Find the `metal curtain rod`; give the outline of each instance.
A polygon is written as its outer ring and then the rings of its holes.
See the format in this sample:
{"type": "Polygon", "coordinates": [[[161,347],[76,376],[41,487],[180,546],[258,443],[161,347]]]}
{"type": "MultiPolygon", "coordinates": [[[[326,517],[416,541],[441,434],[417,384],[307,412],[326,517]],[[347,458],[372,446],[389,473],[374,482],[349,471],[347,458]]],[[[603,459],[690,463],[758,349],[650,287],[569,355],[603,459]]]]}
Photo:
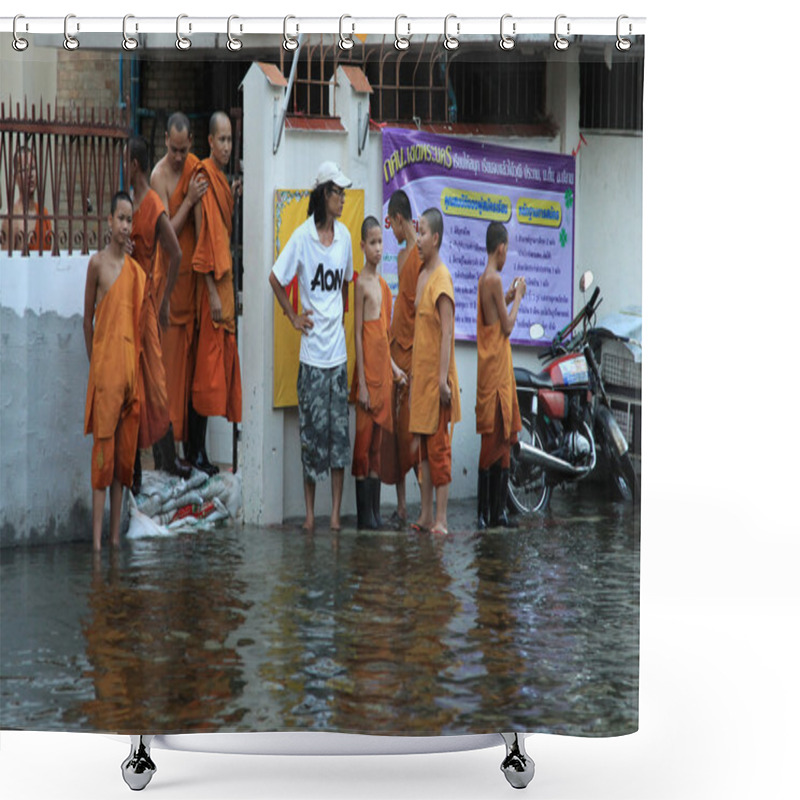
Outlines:
{"type": "Polygon", "coordinates": [[[440,34],[449,50],[458,47],[458,36],[497,34],[502,49],[511,49],[517,36],[551,34],[556,49],[563,50],[569,46],[569,37],[581,35],[616,35],[619,49],[627,49],[629,37],[645,34],[645,17],[572,17],[562,14],[552,17],[521,17],[505,14],[500,17],[463,17],[453,14],[442,17],[423,17],[400,15],[393,17],[356,17],[345,14],[339,17],[253,17],[249,16],[207,17],[181,14],[176,17],[138,17],[132,14],[116,17],[96,17],[68,14],[64,17],[40,17],[19,14],[0,18],[0,33],[12,33],[14,50],[25,50],[26,34],[63,34],[66,49],[76,49],[81,34],[120,33],[126,49],[136,48],[136,36],[143,34],[175,34],[179,49],[187,49],[193,34],[227,35],[229,50],[239,50],[246,35],[279,34],[289,43],[301,34],[339,34],[341,48],[349,48],[354,35],[379,34],[394,36],[398,50],[407,47],[409,38],[415,34],[440,34]]]}

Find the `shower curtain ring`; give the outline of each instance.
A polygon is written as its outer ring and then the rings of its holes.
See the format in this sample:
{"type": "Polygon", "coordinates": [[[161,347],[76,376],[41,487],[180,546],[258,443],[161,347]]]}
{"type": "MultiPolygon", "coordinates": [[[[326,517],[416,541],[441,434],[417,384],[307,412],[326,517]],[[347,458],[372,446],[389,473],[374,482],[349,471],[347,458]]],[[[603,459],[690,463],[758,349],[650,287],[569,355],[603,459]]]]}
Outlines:
{"type": "MultiPolygon", "coordinates": [[[[570,44],[568,40],[560,35],[558,30],[559,20],[568,18],[565,14],[560,14],[555,17],[554,30],[554,46],[556,50],[562,51],[567,49],[570,44]]],[[[570,23],[567,21],[567,33],[569,36],[570,30],[570,23]]]]}
{"type": "MultiPolygon", "coordinates": [[[[191,46],[191,40],[183,36],[180,29],[181,24],[181,20],[189,18],[187,14],[179,14],[176,19],[176,40],[175,44],[176,48],[183,51],[188,50],[191,46]]],[[[189,25],[189,30],[191,33],[191,22],[189,25]]]]}
{"type": "Polygon", "coordinates": [[[511,14],[504,14],[500,20],[500,38],[499,45],[502,50],[510,50],[514,48],[515,44],[514,34],[516,33],[516,23],[512,21],[511,25],[512,29],[512,33],[511,35],[504,33],[505,20],[513,18],[511,14]]]}
{"type": "MultiPolygon", "coordinates": [[[[344,34],[344,24],[345,20],[350,20],[353,18],[349,15],[345,14],[340,17],[339,22],[339,48],[342,50],[348,50],[353,48],[354,44],[352,37],[352,34],[344,34]]],[[[354,30],[354,25],[351,25],[351,31],[354,30]]]]}
{"type": "MultiPolygon", "coordinates": [[[[135,49],[138,47],[139,43],[137,39],[129,36],[127,32],[127,24],[128,20],[136,18],[132,14],[128,14],[123,17],[122,31],[123,37],[121,45],[123,49],[130,51],[135,49]]],[[[134,26],[138,32],[138,23],[134,26]]]]}
{"type": "Polygon", "coordinates": [[[457,36],[460,32],[460,22],[456,21],[456,35],[451,35],[448,31],[448,24],[451,19],[457,19],[456,14],[449,14],[445,17],[444,24],[444,40],[443,44],[446,49],[450,50],[454,50],[459,47],[459,42],[457,36]]]}
{"type": "MultiPolygon", "coordinates": [[[[234,52],[240,50],[243,46],[243,42],[232,35],[231,28],[231,24],[233,20],[239,19],[239,17],[235,15],[228,16],[227,27],[227,38],[228,40],[226,45],[229,51],[234,52]]],[[[242,29],[240,25],[240,33],[242,29]]]]}
{"type": "Polygon", "coordinates": [[[299,26],[295,22],[295,34],[290,34],[288,31],[288,26],[289,20],[295,20],[295,16],[288,15],[284,17],[283,30],[284,41],[283,44],[283,48],[288,51],[292,51],[296,50],[299,44],[298,40],[299,26]]]}
{"type": "MultiPolygon", "coordinates": [[[[621,37],[621,24],[622,20],[630,19],[625,15],[620,15],[617,19],[616,31],[617,37],[616,48],[622,52],[627,51],[631,46],[631,40],[621,37]]],[[[630,36],[632,29],[630,22],[628,25],[628,32],[630,36]]]]}
{"type": "MultiPolygon", "coordinates": [[[[13,36],[12,45],[17,52],[21,52],[28,48],[29,43],[27,39],[20,37],[17,31],[18,20],[25,19],[24,15],[19,14],[13,17],[12,36],[13,36]]],[[[26,28],[27,30],[27,23],[26,28]]]]}
{"type": "MultiPolygon", "coordinates": [[[[76,14],[67,14],[64,19],[64,37],[63,48],[69,51],[75,51],[79,46],[79,41],[69,33],[68,27],[70,19],[76,19],[76,14]]],[[[79,31],[79,24],[76,22],[76,31],[79,31]]]]}
{"type": "MultiPolygon", "coordinates": [[[[399,26],[400,20],[407,20],[407,15],[398,15],[395,19],[395,40],[394,45],[397,50],[406,50],[410,45],[409,39],[399,34],[399,26]]],[[[410,24],[406,23],[407,25],[408,35],[410,35],[410,24]]]]}

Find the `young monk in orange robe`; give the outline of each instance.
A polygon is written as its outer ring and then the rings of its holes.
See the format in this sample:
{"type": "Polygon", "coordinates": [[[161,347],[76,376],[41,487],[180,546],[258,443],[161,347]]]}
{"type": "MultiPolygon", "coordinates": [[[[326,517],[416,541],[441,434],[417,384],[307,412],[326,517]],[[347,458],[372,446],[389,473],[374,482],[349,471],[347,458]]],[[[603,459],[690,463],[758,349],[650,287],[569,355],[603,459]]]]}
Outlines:
{"type": "Polygon", "coordinates": [[[140,326],[142,339],[141,368],[139,375],[141,408],[139,434],[139,448],[143,449],[153,446],[156,466],[181,477],[188,477],[191,468],[179,464],[176,459],[170,423],[166,376],[161,349],[161,329],[168,325],[170,296],[176,281],[181,257],[178,240],[170,224],[161,200],[149,184],[149,154],[143,137],[133,137],[128,144],[130,178],[134,194],[134,211],[131,237],[132,255],[145,271],[147,282],[140,326]],[[158,244],[170,261],[164,277],[159,260],[158,244]],[[169,457],[165,460],[163,451],[167,451],[169,457]]]}
{"type": "Polygon", "coordinates": [[[517,527],[506,515],[511,445],[516,441],[516,435],[522,428],[517,396],[509,337],[514,327],[519,307],[526,290],[525,278],[515,278],[508,292],[504,293],[500,274],[506,261],[508,246],[508,234],[501,222],[493,222],[488,226],[486,241],[488,260],[486,267],[478,282],[477,333],[478,362],[476,400],[476,430],[482,436],[478,476],[478,525],[480,529],[490,526],[517,527]],[[506,308],[513,303],[510,313],[506,308]]]}
{"type": "Polygon", "coordinates": [[[232,133],[230,119],[222,112],[214,112],[209,123],[211,156],[197,164],[196,173],[202,173],[208,183],[208,190],[194,207],[197,241],[192,262],[193,269],[197,272],[197,301],[198,333],[191,402],[194,410],[201,420],[202,438],[198,437],[199,452],[194,454],[195,464],[197,458],[205,459],[205,424],[208,416],[224,416],[230,422],[240,422],[242,402],[240,368],[235,332],[235,298],[230,241],[232,231],[233,195],[223,170],[231,157],[232,133]]]}
{"type": "Polygon", "coordinates": [[[175,440],[184,442],[184,454],[188,454],[188,408],[194,367],[196,275],[191,265],[196,239],[194,220],[194,206],[206,191],[207,183],[202,173],[195,174],[195,168],[200,160],[190,151],[192,140],[189,120],[183,113],[177,112],[170,116],[165,134],[166,154],[155,166],[151,175],[151,184],[167,210],[170,223],[177,236],[182,255],[175,286],[170,297],[169,324],[162,331],[162,354],[166,375],[170,414],[175,440]]]}
{"type": "Polygon", "coordinates": [[[461,420],[460,398],[454,348],[455,299],[451,275],[439,255],[443,232],[443,219],[437,208],[429,208],[420,217],[418,245],[423,264],[418,278],[410,398],[410,430],[419,440],[421,465],[420,469],[421,511],[413,529],[447,533],[447,506],[452,465],[451,437],[449,426],[461,420]],[[436,496],[436,515],[434,520],[433,509],[434,491],[436,496]]]}
{"type": "Polygon", "coordinates": [[[16,198],[13,205],[11,221],[4,221],[0,235],[0,244],[5,250],[10,237],[12,250],[25,250],[24,245],[27,232],[27,253],[42,251],[46,253],[52,251],[53,239],[52,226],[47,208],[40,214],[40,207],[34,198],[37,188],[37,170],[33,152],[27,147],[18,147],[14,154],[14,178],[16,198]]]}
{"type": "Polygon", "coordinates": [[[94,440],[91,465],[93,547],[96,552],[101,549],[103,515],[106,491],[109,486],[111,503],[110,538],[112,546],[120,545],[120,523],[123,486],[131,486],[136,455],[139,418],[139,400],[137,390],[140,343],[139,326],[146,276],[139,266],[125,251],[132,222],[132,202],[126,193],[118,193],[112,201],[110,218],[111,240],[108,246],[91,257],[87,271],[83,328],[90,365],[85,412],[84,434],[92,433],[94,440]]]}
{"type": "MultiPolygon", "coordinates": [[[[397,255],[398,287],[391,323],[390,345],[392,361],[406,374],[410,376],[414,335],[415,304],[417,282],[422,262],[416,245],[417,236],[408,197],[403,190],[396,190],[390,198],[387,211],[392,232],[399,243],[405,243],[397,255]]],[[[394,383],[394,396],[392,404],[394,423],[394,434],[382,437],[381,479],[384,483],[396,485],[397,509],[392,517],[397,525],[402,527],[407,520],[405,475],[419,462],[418,453],[412,450],[412,436],[409,431],[410,410],[409,406],[408,381],[394,383]]]]}
{"type": "Polygon", "coordinates": [[[356,417],[356,434],[353,451],[352,473],[356,480],[358,528],[382,528],[380,512],[380,494],[381,442],[384,431],[390,434],[393,430],[392,400],[393,379],[405,383],[406,377],[391,358],[388,331],[392,305],[392,295],[387,283],[376,271],[382,255],[382,233],[380,224],[375,217],[369,216],[363,221],[361,247],[366,260],[355,286],[355,334],[356,370],[350,398],[357,398],[356,417]]]}

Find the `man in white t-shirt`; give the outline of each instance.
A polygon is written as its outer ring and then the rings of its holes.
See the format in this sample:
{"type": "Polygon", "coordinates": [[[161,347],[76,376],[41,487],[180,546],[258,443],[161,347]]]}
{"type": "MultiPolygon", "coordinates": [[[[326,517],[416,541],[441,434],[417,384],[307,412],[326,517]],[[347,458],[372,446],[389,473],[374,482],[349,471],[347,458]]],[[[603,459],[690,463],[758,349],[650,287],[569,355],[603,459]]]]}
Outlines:
{"type": "Polygon", "coordinates": [[[314,504],[316,483],[331,472],[332,507],[330,524],[331,530],[339,530],[344,469],[350,461],[349,418],[347,382],[347,354],[344,323],[344,310],[349,281],[353,279],[353,262],[351,238],[347,229],[339,220],[343,210],[346,189],[352,183],[334,162],[324,162],[319,168],[309,200],[308,219],[295,231],[280,253],[269,275],[269,282],[282,309],[294,327],[302,333],[297,388],[306,518],[302,528],[309,532],[314,530],[314,504]],[[302,313],[295,312],[284,288],[297,276],[302,313]]]}

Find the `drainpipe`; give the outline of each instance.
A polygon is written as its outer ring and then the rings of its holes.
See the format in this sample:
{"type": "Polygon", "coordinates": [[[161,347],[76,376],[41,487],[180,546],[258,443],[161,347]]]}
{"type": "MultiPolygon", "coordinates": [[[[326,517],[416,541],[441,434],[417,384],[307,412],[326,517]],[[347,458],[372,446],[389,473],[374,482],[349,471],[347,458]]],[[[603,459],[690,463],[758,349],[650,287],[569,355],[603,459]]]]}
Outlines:
{"type": "Polygon", "coordinates": [[[293,59],[287,86],[281,106],[278,118],[274,120],[273,150],[273,154],[276,154],[279,148],[284,126],[286,116],[296,73],[297,66],[303,42],[304,34],[300,33],[297,38],[298,45],[294,52],[293,59]]]}

